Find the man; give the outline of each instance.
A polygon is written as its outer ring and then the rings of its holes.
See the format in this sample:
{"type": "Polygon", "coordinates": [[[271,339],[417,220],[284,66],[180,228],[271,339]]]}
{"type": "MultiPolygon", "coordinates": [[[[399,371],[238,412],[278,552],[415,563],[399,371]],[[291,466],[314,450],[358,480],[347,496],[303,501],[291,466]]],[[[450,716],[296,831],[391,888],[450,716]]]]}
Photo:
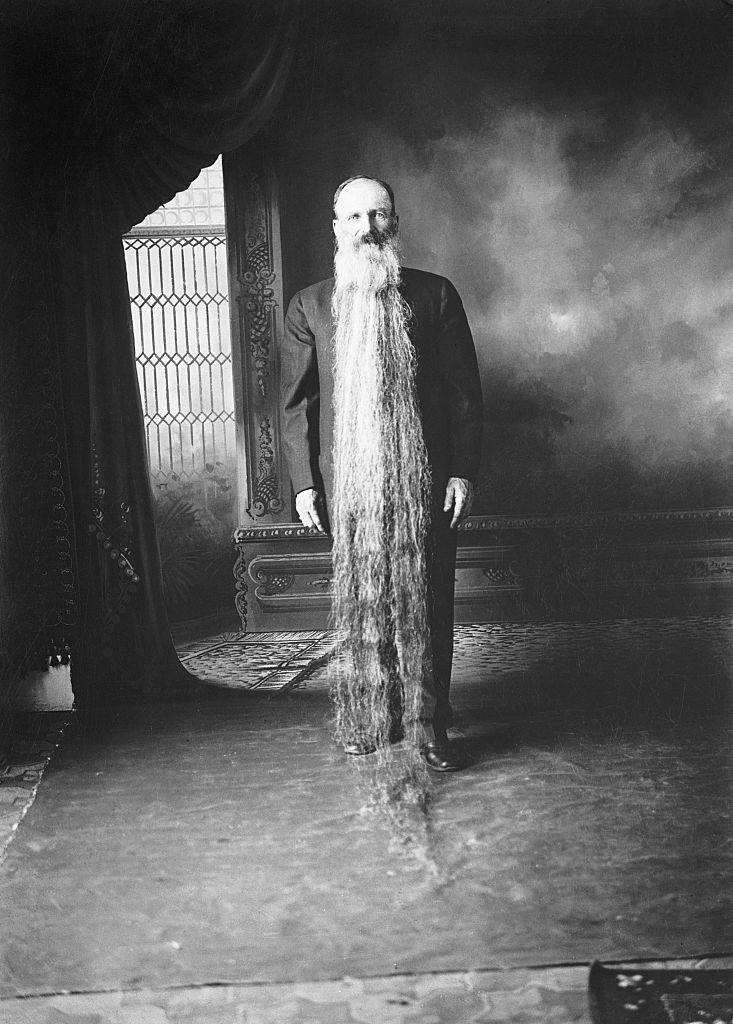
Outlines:
{"type": "Polygon", "coordinates": [[[359,175],[345,181],[335,192],[333,225],[336,241],[334,276],[294,295],[286,316],[282,351],[283,433],[301,523],[333,535],[333,623],[343,639],[342,666],[333,689],[337,737],[349,754],[366,754],[404,737],[420,748],[427,766],[437,771],[456,771],[462,763],[446,732],[451,722],[449,691],[453,646],[453,607],[457,525],[469,514],[479,460],[482,417],[481,387],[473,342],[461,301],[453,285],[443,277],[400,266],[397,218],[393,190],[381,180],[359,175]]]}

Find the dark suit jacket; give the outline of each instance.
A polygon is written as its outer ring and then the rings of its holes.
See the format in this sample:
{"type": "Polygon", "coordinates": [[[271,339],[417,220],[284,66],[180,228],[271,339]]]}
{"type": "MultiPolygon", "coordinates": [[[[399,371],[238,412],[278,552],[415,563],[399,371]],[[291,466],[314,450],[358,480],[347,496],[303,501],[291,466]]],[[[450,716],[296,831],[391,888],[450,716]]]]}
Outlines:
{"type": "MultiPolygon", "coordinates": [[[[408,330],[417,354],[416,384],[426,447],[431,468],[435,499],[442,502],[448,478],[452,476],[475,480],[479,465],[483,410],[480,380],[472,337],[460,297],[451,282],[438,275],[403,267],[401,291],[412,312],[408,330]]],[[[334,330],[330,305],[334,282],[332,277],[298,292],[291,301],[286,315],[281,357],[281,389],[284,403],[283,422],[284,446],[295,493],[312,486],[324,493],[329,507],[332,484],[333,388],[332,342],[334,330]]]]}

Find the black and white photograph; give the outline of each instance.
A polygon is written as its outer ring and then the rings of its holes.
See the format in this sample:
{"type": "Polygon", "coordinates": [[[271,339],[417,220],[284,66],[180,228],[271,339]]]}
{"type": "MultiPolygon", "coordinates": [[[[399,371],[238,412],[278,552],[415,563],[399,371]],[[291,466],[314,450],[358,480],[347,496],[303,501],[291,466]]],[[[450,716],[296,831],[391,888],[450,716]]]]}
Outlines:
{"type": "Polygon", "coordinates": [[[733,0],[3,0],[0,18],[0,1017],[6,1024],[733,1024],[733,0]]]}

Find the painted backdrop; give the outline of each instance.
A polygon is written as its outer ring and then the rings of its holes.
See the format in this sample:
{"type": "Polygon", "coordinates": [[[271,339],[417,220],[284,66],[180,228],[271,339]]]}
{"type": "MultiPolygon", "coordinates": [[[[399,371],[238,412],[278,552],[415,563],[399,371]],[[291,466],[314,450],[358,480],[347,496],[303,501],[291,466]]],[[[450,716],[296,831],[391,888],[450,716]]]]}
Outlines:
{"type": "Polygon", "coordinates": [[[283,115],[271,140],[280,190],[286,302],[295,289],[330,274],[332,248],[330,199],[337,182],[357,171],[384,177],[395,186],[407,264],[449,275],[462,294],[475,335],[485,390],[487,438],[476,512],[541,512],[733,506],[731,375],[733,368],[733,8],[720,0],[649,2],[634,0],[540,3],[524,0],[306,4],[308,42],[298,68],[297,102],[283,115]]]}

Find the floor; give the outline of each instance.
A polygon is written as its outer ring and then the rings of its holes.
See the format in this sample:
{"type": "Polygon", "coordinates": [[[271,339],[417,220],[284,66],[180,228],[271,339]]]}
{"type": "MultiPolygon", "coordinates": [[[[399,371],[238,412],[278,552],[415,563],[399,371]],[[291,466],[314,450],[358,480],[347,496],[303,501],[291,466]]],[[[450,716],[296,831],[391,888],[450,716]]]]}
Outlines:
{"type": "Polygon", "coordinates": [[[373,796],[380,767],[371,758],[349,759],[330,742],[327,673],[318,637],[280,638],[280,654],[259,678],[291,666],[291,684],[234,689],[232,672],[249,656],[233,635],[197,644],[182,653],[230,681],[209,700],[72,719],[10,846],[0,874],[0,1020],[31,1022],[332,1022],[455,1024],[590,1021],[585,993],[589,962],[733,967],[730,668],[732,628],[729,618],[460,627],[457,632],[454,684],[457,735],[472,764],[461,774],[432,777],[427,809],[398,822],[373,796]],[[314,666],[300,664],[310,649],[314,666]]]}
{"type": "MultiPolygon", "coordinates": [[[[73,697],[69,666],[60,666],[29,675],[0,712],[0,863],[20,823],[34,801],[43,774],[71,716],[73,697]]],[[[180,660],[197,678],[221,688],[277,693],[284,692],[299,684],[301,679],[326,661],[334,646],[333,634],[325,630],[294,633],[223,633],[194,640],[182,639],[177,648],[180,660]]]]}

